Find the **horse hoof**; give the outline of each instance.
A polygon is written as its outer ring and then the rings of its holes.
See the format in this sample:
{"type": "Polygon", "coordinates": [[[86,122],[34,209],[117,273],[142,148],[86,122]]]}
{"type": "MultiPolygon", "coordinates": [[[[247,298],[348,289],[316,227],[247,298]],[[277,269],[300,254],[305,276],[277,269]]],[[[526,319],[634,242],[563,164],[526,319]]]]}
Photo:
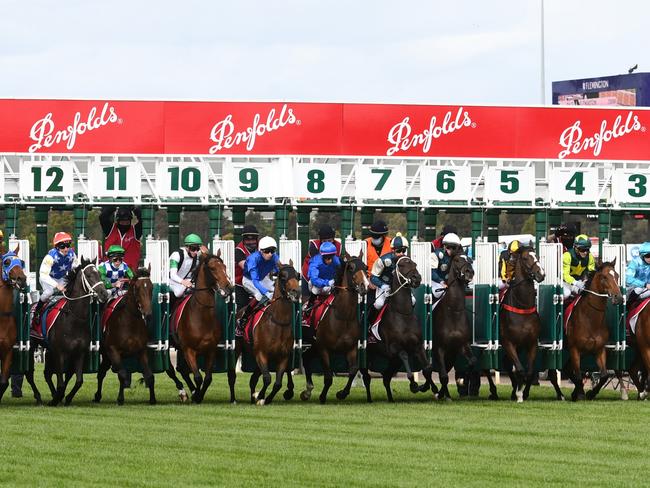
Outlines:
{"type": "Polygon", "coordinates": [[[124,405],[124,399],[118,399],[117,401],[117,405],[121,406],[124,405]]]}
{"type": "Polygon", "coordinates": [[[321,404],[325,404],[327,400],[327,398],[328,397],[320,395],[322,396],[319,396],[319,401],[321,404]]]}
{"type": "Polygon", "coordinates": [[[302,401],[307,401],[309,400],[311,396],[311,392],[307,390],[305,390],[301,392],[300,397],[302,401]]]}
{"type": "Polygon", "coordinates": [[[256,401],[258,399],[259,393],[260,392],[255,392],[252,395],[252,399],[253,397],[256,401]]]}
{"type": "Polygon", "coordinates": [[[516,393],[517,403],[523,403],[523,392],[521,391],[517,391],[516,393]]]}
{"type": "Polygon", "coordinates": [[[515,401],[517,398],[516,390],[513,390],[511,394],[510,400],[515,401]]]}
{"type": "Polygon", "coordinates": [[[56,407],[58,404],[58,402],[53,400],[50,401],[46,404],[51,407],[56,407]]]}
{"type": "Polygon", "coordinates": [[[101,401],[101,396],[94,395],[96,396],[93,399],[93,403],[100,403],[101,401]]]}
{"type": "Polygon", "coordinates": [[[419,387],[418,391],[423,393],[426,392],[430,389],[430,384],[425,382],[423,385],[419,386],[419,387]]]}
{"type": "Polygon", "coordinates": [[[292,390],[286,390],[283,395],[283,398],[287,401],[291,400],[294,396],[294,391],[292,390]]]}
{"type": "Polygon", "coordinates": [[[261,406],[265,405],[265,400],[263,399],[259,399],[261,400],[257,400],[256,404],[259,406],[261,406]]]}
{"type": "Polygon", "coordinates": [[[410,391],[413,393],[417,393],[421,390],[420,389],[419,385],[415,382],[411,382],[410,385],[410,391]]]}
{"type": "Polygon", "coordinates": [[[43,406],[43,403],[41,399],[39,398],[40,399],[36,399],[36,405],[39,406],[43,406]]]}
{"type": "Polygon", "coordinates": [[[339,400],[343,400],[347,398],[348,394],[349,393],[344,390],[341,390],[336,393],[336,398],[339,400]]]}
{"type": "Polygon", "coordinates": [[[623,388],[621,391],[621,400],[625,401],[629,400],[628,392],[627,390],[623,388]]]}
{"type": "Polygon", "coordinates": [[[488,398],[490,400],[495,401],[499,399],[497,394],[495,393],[491,393],[488,398]]]}
{"type": "Polygon", "coordinates": [[[646,391],[641,391],[638,396],[639,400],[646,400],[648,396],[648,392],[646,391]]]}
{"type": "Polygon", "coordinates": [[[157,404],[157,400],[155,399],[150,399],[149,402],[150,405],[155,405],[157,404]]]}
{"type": "Polygon", "coordinates": [[[594,390],[589,390],[586,394],[586,399],[588,400],[592,400],[594,399],[596,395],[595,396],[594,390]]]}
{"type": "Polygon", "coordinates": [[[188,400],[189,399],[187,394],[184,389],[180,390],[179,389],[178,396],[179,394],[179,399],[181,402],[182,403],[186,403],[188,400]]]}

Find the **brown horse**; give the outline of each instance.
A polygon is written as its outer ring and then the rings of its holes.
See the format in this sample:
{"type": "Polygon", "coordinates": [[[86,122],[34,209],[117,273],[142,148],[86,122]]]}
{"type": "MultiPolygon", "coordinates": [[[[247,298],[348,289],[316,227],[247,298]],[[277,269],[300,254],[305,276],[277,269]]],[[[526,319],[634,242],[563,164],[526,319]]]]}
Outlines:
{"type": "Polygon", "coordinates": [[[17,334],[17,326],[14,314],[14,289],[21,289],[25,288],[27,281],[23,268],[24,264],[17,256],[19,249],[18,245],[15,250],[5,253],[2,249],[2,279],[0,282],[0,360],[1,364],[0,385],[0,402],[8,386],[9,375],[13,357],[13,349],[16,342],[17,334]]]}
{"type": "Polygon", "coordinates": [[[502,345],[505,353],[504,364],[512,383],[513,389],[511,398],[521,404],[528,397],[534,374],[534,365],[537,352],[538,340],[541,328],[540,318],[536,308],[536,293],[534,281],[540,282],[544,280],[545,274],[535,255],[529,248],[523,247],[513,254],[514,262],[513,277],[500,308],[499,322],[502,345]],[[527,369],[523,367],[518,354],[522,351],[526,351],[527,369]],[[515,372],[511,371],[514,364],[515,372]]]}
{"type": "Polygon", "coordinates": [[[645,400],[650,394],[650,383],[648,376],[650,369],[650,306],[646,306],[640,313],[637,319],[635,331],[630,337],[630,344],[635,352],[635,356],[629,371],[630,377],[638,391],[638,400],[645,400]]]}
{"type": "MultiPolygon", "coordinates": [[[[567,324],[566,341],[570,356],[569,363],[565,366],[575,387],[572,393],[572,400],[585,399],[585,395],[580,366],[580,362],[582,354],[593,354],[599,369],[600,378],[598,384],[586,394],[586,399],[593,399],[608,380],[609,376],[606,365],[606,347],[609,337],[609,330],[606,323],[606,315],[607,301],[611,300],[614,305],[621,303],[623,298],[618,285],[619,276],[615,269],[615,259],[611,262],[599,263],[595,271],[589,274],[589,278],[580,300],[576,305],[567,324]]],[[[558,399],[564,399],[559,388],[555,370],[549,370],[549,379],[553,384],[558,399]]]]}
{"type": "Polygon", "coordinates": [[[224,263],[221,257],[221,249],[214,255],[202,252],[192,278],[195,287],[177,326],[178,344],[183,355],[194,376],[194,383],[185,378],[192,393],[192,402],[200,403],[212,381],[212,370],[222,333],[223,326],[216,315],[215,291],[225,298],[232,294],[233,286],[224,263]],[[204,355],[204,378],[200,373],[198,363],[199,355],[204,355]]]}
{"type": "MultiPolygon", "coordinates": [[[[298,303],[301,293],[299,277],[291,260],[288,265],[278,262],[278,272],[272,299],[253,332],[253,339],[252,352],[256,361],[256,368],[250,379],[251,403],[262,405],[271,403],[273,399],[282,386],[282,378],[289,365],[289,361],[293,348],[293,336],[292,325],[294,317],[294,303],[298,303]],[[265,398],[266,391],[271,382],[271,377],[269,366],[271,361],[275,361],[276,377],[271,393],[265,398]],[[254,392],[260,375],[263,379],[263,387],[259,393],[254,392]]],[[[235,404],[235,385],[236,377],[235,368],[230,368],[228,374],[231,398],[231,402],[235,404]]],[[[289,401],[293,396],[293,379],[289,370],[287,390],[284,394],[284,398],[289,401]]],[[[237,338],[235,348],[235,360],[239,358],[245,346],[243,338],[237,338]]]]}
{"type": "Polygon", "coordinates": [[[362,260],[363,252],[357,257],[351,257],[345,252],[342,264],[336,276],[334,291],[335,296],[328,310],[319,322],[312,347],[303,354],[303,362],[306,379],[306,388],[300,395],[303,401],[308,400],[314,387],[312,380],[311,359],[319,355],[322,362],[324,373],[324,387],[319,398],[321,403],[325,403],[328,391],[333,381],[333,374],[330,364],[331,354],[336,353],[345,354],[349,369],[348,381],[345,387],[336,394],[339,400],[345,399],[349,395],[352,383],[358,371],[357,350],[360,333],[357,309],[360,295],[365,295],[368,286],[367,273],[367,268],[362,260]]]}
{"type": "Polygon", "coordinates": [[[117,372],[120,385],[117,401],[118,405],[124,405],[124,391],[127,379],[127,372],[121,360],[126,356],[136,356],[139,360],[143,370],[144,381],[150,392],[150,404],[156,404],[154,388],[154,376],[148,364],[147,344],[148,340],[147,322],[151,320],[152,314],[152,299],[153,285],[150,278],[151,266],[138,269],[134,277],[128,284],[128,290],[121,304],[108,319],[101,346],[102,361],[97,374],[98,386],[93,402],[100,402],[102,397],[102,384],[107,372],[112,366],[117,372]]]}

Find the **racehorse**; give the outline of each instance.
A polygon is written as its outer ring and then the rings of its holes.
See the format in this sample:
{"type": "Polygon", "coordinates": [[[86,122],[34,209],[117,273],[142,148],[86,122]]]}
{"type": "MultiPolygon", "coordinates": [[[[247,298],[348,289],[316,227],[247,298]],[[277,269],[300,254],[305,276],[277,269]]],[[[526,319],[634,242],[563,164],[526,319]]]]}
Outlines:
{"type": "Polygon", "coordinates": [[[25,288],[27,281],[23,268],[24,264],[17,256],[19,249],[18,245],[15,250],[4,253],[4,250],[0,250],[3,255],[1,259],[2,275],[2,279],[0,282],[0,360],[1,364],[0,385],[0,402],[8,386],[10,370],[13,358],[13,350],[17,336],[17,326],[14,314],[14,289],[21,289],[25,288]]]}
{"type": "MultiPolygon", "coordinates": [[[[191,397],[193,402],[198,403],[202,402],[206,392],[212,381],[212,370],[222,333],[223,326],[217,316],[214,293],[218,292],[224,299],[232,294],[233,287],[219,249],[216,255],[208,254],[206,250],[200,254],[198,265],[194,271],[191,279],[195,287],[179,319],[177,327],[177,334],[179,350],[193,374],[194,382],[190,377],[188,371],[180,370],[192,393],[191,397]],[[200,373],[198,363],[199,355],[204,355],[204,378],[200,373]]],[[[166,373],[174,380],[179,391],[179,396],[183,399],[184,390],[182,385],[176,377],[172,365],[166,373]]]]}
{"type": "MultiPolygon", "coordinates": [[[[465,305],[465,292],[467,285],[474,277],[474,270],[468,257],[460,253],[456,253],[451,260],[446,282],[447,286],[444,294],[440,299],[433,312],[433,352],[438,365],[441,387],[437,395],[438,400],[451,399],[448,387],[449,378],[448,374],[460,354],[467,359],[470,369],[474,369],[477,361],[471,350],[472,330],[468,320],[465,305]]],[[[497,399],[496,387],[488,371],[487,377],[490,383],[490,399],[497,399]]]]}
{"type": "MultiPolygon", "coordinates": [[[[424,391],[433,385],[432,374],[433,369],[425,354],[421,327],[412,303],[411,289],[419,286],[422,279],[417,269],[416,263],[406,256],[402,256],[397,261],[395,270],[392,277],[390,294],[388,304],[379,326],[379,331],[381,342],[374,344],[368,344],[369,354],[376,353],[385,356],[388,360],[388,365],[382,374],[384,385],[389,403],[394,401],[390,385],[392,378],[399,368],[401,362],[405,369],[410,383],[410,392],[424,391]],[[426,382],[421,389],[415,381],[409,362],[409,356],[413,356],[421,365],[426,382]]],[[[361,368],[368,402],[372,402],[370,387],[371,379],[367,368],[361,368]]]]}
{"type": "Polygon", "coordinates": [[[148,336],[147,324],[152,318],[152,299],[153,285],[150,278],[151,265],[147,268],[139,268],[134,277],[128,284],[128,289],[122,301],[107,320],[101,346],[102,359],[97,376],[97,391],[94,397],[94,402],[100,402],[102,397],[102,384],[107,372],[112,366],[117,372],[120,385],[117,402],[121,406],[124,402],[124,390],[126,386],[127,374],[122,361],[125,356],[137,356],[142,367],[145,385],[149,388],[150,398],[149,403],[153,405],[156,401],[154,389],[154,376],[149,366],[147,350],[148,336]]]}
{"type": "MultiPolygon", "coordinates": [[[[606,311],[608,298],[615,305],[621,303],[623,298],[617,283],[619,276],[615,269],[616,258],[611,262],[599,262],[595,271],[589,273],[588,280],[580,300],[575,306],[566,326],[566,341],[570,357],[569,361],[565,367],[575,387],[572,393],[572,400],[576,401],[585,398],[580,362],[582,354],[593,354],[599,367],[600,379],[596,386],[586,394],[586,399],[593,399],[609,379],[606,364],[606,347],[609,337],[609,332],[606,322],[606,311]]],[[[549,370],[549,379],[553,384],[558,399],[564,399],[559,388],[555,370],[549,370]]]]}
{"type": "MultiPolygon", "coordinates": [[[[80,264],[67,273],[63,296],[67,301],[53,324],[47,337],[39,344],[46,347],[44,376],[52,395],[52,399],[47,405],[56,406],[65,398],[65,406],[69,405],[83,383],[83,368],[90,346],[89,314],[91,299],[97,297],[100,302],[105,302],[109,297],[94,262],[82,258],[80,264]],[[67,383],[64,379],[64,373],[76,375],[76,381],[71,391],[65,396],[67,383]],[[56,389],[52,380],[53,373],[57,375],[57,384],[56,389]]],[[[34,393],[37,403],[41,401],[40,394],[34,382],[33,373],[33,350],[36,346],[36,340],[32,340],[32,350],[30,350],[30,370],[24,374],[34,393]]]]}
{"type": "MultiPolygon", "coordinates": [[[[292,325],[294,312],[293,304],[298,302],[301,292],[299,277],[291,260],[288,265],[278,263],[278,271],[273,296],[254,329],[252,335],[253,339],[252,352],[256,361],[256,367],[250,379],[251,403],[262,405],[271,403],[273,399],[282,386],[282,379],[285,372],[288,368],[293,346],[293,336],[292,325]],[[275,362],[276,372],[275,382],[269,396],[265,397],[266,391],[271,382],[271,375],[269,369],[270,360],[275,362]],[[263,387],[259,393],[254,392],[260,375],[263,379],[263,387]]],[[[235,369],[231,368],[228,372],[231,399],[231,403],[235,403],[235,386],[236,376],[235,369]]],[[[287,389],[284,393],[285,400],[292,399],[294,386],[292,375],[289,370],[287,389]]],[[[244,338],[237,337],[235,348],[235,362],[240,356],[245,346],[244,338]]]]}
{"type": "Polygon", "coordinates": [[[513,388],[511,398],[519,403],[528,398],[530,389],[533,379],[535,362],[541,325],[536,306],[536,293],[534,281],[541,282],[545,279],[545,274],[535,255],[529,248],[521,247],[512,255],[514,259],[514,267],[512,277],[500,308],[499,322],[502,345],[505,353],[504,366],[508,372],[513,388]],[[523,367],[519,355],[522,350],[526,352],[527,368],[523,367]],[[514,364],[515,372],[511,371],[514,364]]]}
{"type": "Polygon", "coordinates": [[[348,253],[344,254],[342,264],[335,279],[334,292],[334,299],[317,326],[313,344],[303,355],[303,362],[306,380],[306,388],[301,394],[301,399],[305,401],[309,399],[314,386],[312,381],[311,360],[315,357],[320,356],[324,370],[324,387],[319,398],[321,403],[325,403],[328,391],[334,381],[330,361],[333,353],[345,354],[349,368],[348,380],[346,386],[335,395],[340,400],[344,399],[349,395],[352,383],[359,369],[357,359],[357,347],[360,336],[358,314],[358,297],[366,294],[368,283],[366,266],[362,260],[363,252],[357,257],[350,257],[348,253]]]}

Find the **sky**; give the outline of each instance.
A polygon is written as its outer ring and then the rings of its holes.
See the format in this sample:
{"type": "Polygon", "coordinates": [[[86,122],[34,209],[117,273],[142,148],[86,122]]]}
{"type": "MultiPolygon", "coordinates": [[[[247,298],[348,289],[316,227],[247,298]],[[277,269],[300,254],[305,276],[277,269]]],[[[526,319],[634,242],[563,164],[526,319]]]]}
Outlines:
{"type": "MultiPolygon", "coordinates": [[[[135,0],[85,1],[0,0],[0,98],[43,98],[215,100],[264,100],[455,104],[537,105],[542,103],[541,58],[541,0],[393,1],[370,0],[284,1],[141,1],[135,0]]],[[[628,68],[638,63],[640,72],[650,71],[650,1],[544,0],[544,34],[546,103],[551,103],[551,81],[627,73],[628,68]]]]}

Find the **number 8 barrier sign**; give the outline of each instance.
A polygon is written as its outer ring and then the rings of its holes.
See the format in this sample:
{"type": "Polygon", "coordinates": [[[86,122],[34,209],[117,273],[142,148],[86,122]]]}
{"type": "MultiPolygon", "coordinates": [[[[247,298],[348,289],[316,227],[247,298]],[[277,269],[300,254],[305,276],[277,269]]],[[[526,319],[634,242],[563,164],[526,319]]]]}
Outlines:
{"type": "Polygon", "coordinates": [[[297,198],[305,198],[320,199],[327,198],[338,199],[341,194],[341,169],[339,164],[295,164],[293,168],[294,180],[294,196],[297,198]]]}

